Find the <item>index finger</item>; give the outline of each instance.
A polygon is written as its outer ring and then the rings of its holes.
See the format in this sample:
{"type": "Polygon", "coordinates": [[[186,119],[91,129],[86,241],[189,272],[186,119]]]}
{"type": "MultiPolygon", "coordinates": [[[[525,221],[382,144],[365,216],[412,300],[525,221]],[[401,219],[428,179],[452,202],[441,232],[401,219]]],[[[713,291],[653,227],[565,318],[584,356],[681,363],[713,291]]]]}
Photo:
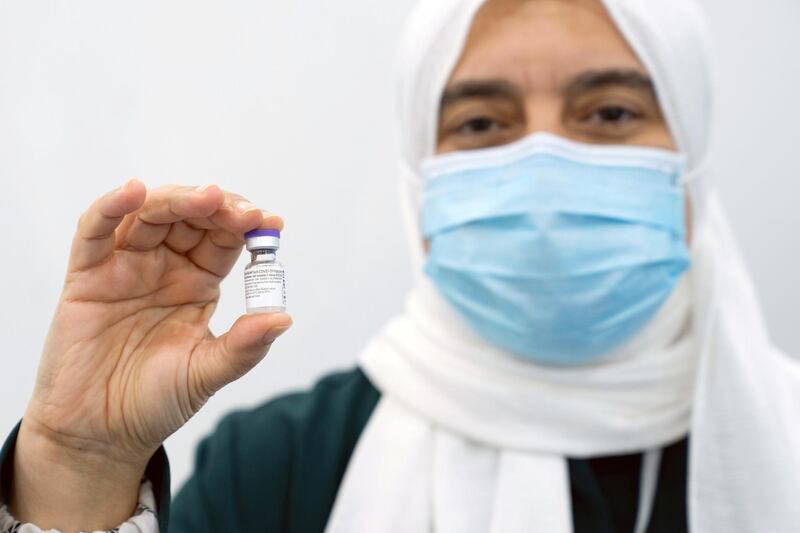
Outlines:
{"type": "Polygon", "coordinates": [[[131,217],[121,225],[117,241],[118,246],[140,250],[149,250],[165,242],[174,252],[182,253],[194,247],[208,230],[226,230],[240,237],[246,231],[256,227],[262,220],[261,210],[240,196],[233,193],[224,191],[215,185],[211,185],[197,188],[171,185],[150,191],[144,205],[131,217]]]}
{"type": "MultiPolygon", "coordinates": [[[[241,248],[245,241],[243,233],[239,231],[235,232],[223,229],[208,230],[199,243],[187,252],[186,256],[198,266],[220,277],[227,276],[241,252],[241,248]]],[[[263,212],[261,223],[257,226],[244,228],[245,231],[257,228],[282,230],[284,226],[283,218],[273,213],[263,212]]]]}

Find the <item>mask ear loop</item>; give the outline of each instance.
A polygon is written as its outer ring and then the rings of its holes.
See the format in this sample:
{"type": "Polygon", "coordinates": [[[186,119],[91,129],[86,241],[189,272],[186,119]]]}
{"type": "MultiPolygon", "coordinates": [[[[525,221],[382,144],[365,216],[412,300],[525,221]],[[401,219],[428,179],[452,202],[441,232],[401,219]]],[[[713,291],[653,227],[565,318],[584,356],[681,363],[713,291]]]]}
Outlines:
{"type": "Polygon", "coordinates": [[[692,168],[683,172],[678,181],[679,184],[685,186],[692,186],[692,184],[705,175],[709,168],[709,163],[707,158],[706,158],[692,168]]]}
{"type": "Polygon", "coordinates": [[[410,253],[413,276],[421,276],[425,259],[425,254],[423,242],[424,238],[421,226],[421,208],[420,204],[423,185],[422,178],[416,173],[410,170],[407,165],[403,163],[398,186],[401,214],[403,218],[405,232],[410,253]]]}
{"type": "Polygon", "coordinates": [[[696,237],[705,224],[706,215],[708,210],[708,182],[706,177],[710,169],[709,157],[706,157],[696,165],[682,174],[678,181],[679,185],[683,187],[689,198],[691,210],[691,220],[692,244],[697,240],[696,237]]]}

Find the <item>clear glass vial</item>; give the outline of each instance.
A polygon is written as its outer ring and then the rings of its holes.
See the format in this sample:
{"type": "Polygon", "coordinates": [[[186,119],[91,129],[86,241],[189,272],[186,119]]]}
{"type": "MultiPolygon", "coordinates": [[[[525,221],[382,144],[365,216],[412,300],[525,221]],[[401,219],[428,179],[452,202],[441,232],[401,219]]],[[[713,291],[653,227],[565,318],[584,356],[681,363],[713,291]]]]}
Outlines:
{"type": "Polygon", "coordinates": [[[248,313],[273,312],[283,312],[286,308],[285,277],[284,268],[276,259],[276,252],[280,246],[280,231],[272,229],[258,229],[245,233],[246,249],[251,252],[251,261],[245,268],[244,273],[246,308],[248,313]]]}

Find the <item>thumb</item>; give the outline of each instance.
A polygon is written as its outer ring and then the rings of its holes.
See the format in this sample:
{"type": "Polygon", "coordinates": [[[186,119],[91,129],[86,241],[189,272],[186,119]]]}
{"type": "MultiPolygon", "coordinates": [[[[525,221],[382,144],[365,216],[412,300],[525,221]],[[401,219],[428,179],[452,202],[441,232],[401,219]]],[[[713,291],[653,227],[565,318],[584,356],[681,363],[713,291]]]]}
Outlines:
{"type": "Polygon", "coordinates": [[[198,345],[192,358],[190,371],[193,376],[200,391],[210,396],[227,384],[239,378],[253,368],[267,353],[273,341],[292,325],[292,318],[287,313],[261,313],[250,315],[243,315],[233,324],[229,331],[219,337],[209,339],[198,345]]]}

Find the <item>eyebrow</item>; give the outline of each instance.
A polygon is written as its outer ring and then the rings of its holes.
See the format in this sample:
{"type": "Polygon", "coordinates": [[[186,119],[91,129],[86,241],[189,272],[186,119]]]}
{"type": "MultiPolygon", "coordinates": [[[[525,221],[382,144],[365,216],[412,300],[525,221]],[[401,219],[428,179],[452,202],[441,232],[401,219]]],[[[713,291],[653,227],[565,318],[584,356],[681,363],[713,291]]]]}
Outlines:
{"type": "Polygon", "coordinates": [[[509,82],[502,80],[469,80],[455,84],[444,91],[440,103],[441,108],[451,105],[459,101],[476,98],[511,98],[518,99],[522,97],[521,91],[514,85],[509,82]]]}
{"type": "Polygon", "coordinates": [[[655,89],[652,80],[646,75],[636,70],[620,69],[611,69],[609,70],[590,70],[577,75],[564,86],[561,90],[562,95],[568,96],[599,89],[611,87],[627,87],[633,89],[647,91],[651,96],[655,97],[655,89]]]}
{"type": "MultiPolygon", "coordinates": [[[[560,91],[564,96],[573,96],[581,93],[604,88],[621,86],[646,91],[654,98],[656,93],[652,80],[646,75],[636,70],[630,69],[609,69],[607,70],[593,70],[582,72],[569,81],[560,91]]],[[[519,99],[524,96],[518,87],[509,82],[501,79],[494,80],[469,80],[457,83],[445,89],[440,101],[440,109],[463,100],[478,98],[496,98],[519,99]]]]}

